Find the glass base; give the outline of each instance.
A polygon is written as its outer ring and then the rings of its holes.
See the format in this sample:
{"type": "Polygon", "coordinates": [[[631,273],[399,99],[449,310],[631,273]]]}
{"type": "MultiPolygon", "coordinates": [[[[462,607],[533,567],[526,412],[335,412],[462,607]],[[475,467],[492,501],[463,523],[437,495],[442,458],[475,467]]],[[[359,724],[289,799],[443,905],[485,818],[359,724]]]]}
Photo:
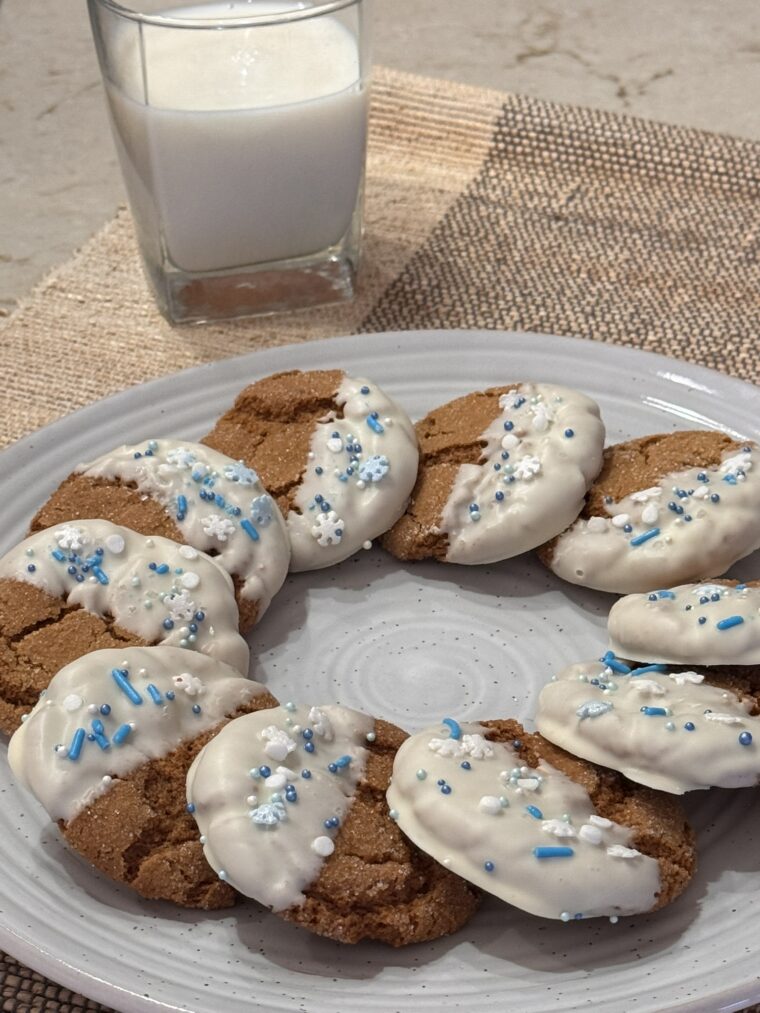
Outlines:
{"type": "Polygon", "coordinates": [[[355,295],[356,263],[339,247],[313,256],[212,272],[188,273],[168,264],[157,266],[145,262],[146,273],[154,291],[160,311],[173,324],[197,324],[304,309],[350,300],[355,295]]]}

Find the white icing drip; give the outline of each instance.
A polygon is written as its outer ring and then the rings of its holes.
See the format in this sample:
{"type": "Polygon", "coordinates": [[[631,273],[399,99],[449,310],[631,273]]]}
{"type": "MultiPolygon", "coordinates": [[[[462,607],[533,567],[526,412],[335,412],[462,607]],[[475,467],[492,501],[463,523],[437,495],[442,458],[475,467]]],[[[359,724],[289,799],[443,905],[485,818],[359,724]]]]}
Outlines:
{"type": "Polygon", "coordinates": [[[259,602],[259,619],[286,578],[290,557],[290,544],[285,523],[275,502],[266,492],[255,471],[204,445],[161,439],[138,445],[125,445],[75,469],[86,476],[135,483],[138,491],[161,504],[191,546],[204,551],[217,550],[217,563],[242,580],[242,597],[259,602]],[[201,490],[205,494],[213,493],[222,497],[225,507],[200,497],[201,490]],[[251,524],[259,539],[255,541],[240,524],[244,520],[251,524]],[[185,496],[186,509],[178,508],[178,496],[185,496]],[[227,507],[239,509],[239,516],[226,511],[227,507]]]}
{"type": "Polygon", "coordinates": [[[209,864],[240,892],[279,912],[304,901],[304,891],[318,877],[322,863],[333,850],[329,846],[339,831],[325,826],[324,821],[335,816],[342,822],[365,766],[367,734],[374,728],[373,718],[337,705],[319,708],[317,720],[331,729],[332,739],[318,732],[307,708],[289,705],[241,717],[230,723],[203,748],[188,772],[187,785],[188,799],[195,807],[194,815],[204,842],[204,852],[209,864]],[[274,798],[261,777],[252,778],[249,771],[272,765],[267,746],[281,737],[297,744],[288,757],[290,773],[286,781],[295,787],[298,801],[287,801],[287,787],[276,790],[274,798]],[[352,762],[333,773],[328,770],[328,764],[349,755],[352,762]],[[252,809],[247,800],[252,788],[256,791],[256,808],[252,809]],[[301,733],[310,728],[314,736],[308,740],[301,733]],[[304,749],[308,741],[314,743],[314,753],[304,749]],[[300,775],[304,769],[311,771],[307,779],[300,775]]]}
{"type": "Polygon", "coordinates": [[[238,631],[238,611],[230,575],[205,554],[198,554],[191,562],[192,571],[199,579],[191,594],[181,586],[182,571],[189,565],[179,544],[159,536],[147,537],[104,520],[78,520],[75,525],[46,529],[27,538],[0,560],[0,576],[28,583],[97,615],[110,615],[122,627],[136,634],[147,643],[188,647],[188,654],[198,651],[230,664],[244,674],[248,672],[249,652],[247,644],[238,631]],[[69,561],[74,550],[64,550],[59,543],[66,527],[76,527],[85,541],[78,555],[79,563],[69,561]],[[85,561],[95,557],[97,548],[104,549],[96,568],[85,561]],[[116,552],[106,546],[116,535],[122,548],[116,552]],[[196,611],[205,614],[201,622],[194,618],[196,611]],[[165,620],[174,623],[170,630],[164,627],[165,620]],[[69,566],[77,571],[70,575],[69,566]]]}
{"type": "Polygon", "coordinates": [[[658,596],[651,600],[649,594],[631,594],[616,601],[609,614],[608,629],[611,649],[619,656],[638,660],[679,664],[718,665],[755,665],[760,663],[760,587],[728,587],[716,584],[685,585],[671,587],[664,598],[658,596]],[[727,628],[719,628],[717,624],[737,616],[743,621],[727,628]]]}
{"type": "Polygon", "coordinates": [[[536,727],[546,738],[578,756],[621,772],[633,781],[676,794],[712,786],[730,788],[753,786],[760,780],[760,718],[748,716],[751,703],[706,682],[680,678],[680,673],[646,673],[646,682],[656,683],[662,692],[651,700],[640,694],[638,684],[645,677],[608,674],[604,663],[591,662],[572,665],[540,691],[536,727]],[[612,709],[593,721],[578,721],[574,715],[579,702],[591,699],[614,703],[612,709]],[[752,733],[752,743],[744,746],[738,739],[743,730],[752,733]],[[649,715],[641,711],[646,706],[665,709],[666,714],[649,715]],[[593,678],[616,689],[609,691],[590,683],[593,678]],[[683,727],[688,723],[695,725],[692,731],[683,727]]]}
{"type": "Polygon", "coordinates": [[[579,392],[559,386],[525,383],[499,399],[502,411],[479,437],[485,444],[479,464],[461,464],[442,514],[440,529],[448,535],[448,562],[475,564],[494,562],[524,552],[551,538],[578,517],[587,489],[601,467],[604,432],[597,403],[579,392]],[[504,422],[514,425],[506,432],[504,422]]]}
{"type": "Polygon", "coordinates": [[[343,418],[328,417],[317,424],[312,435],[308,460],[295,500],[295,507],[286,518],[292,546],[291,570],[300,571],[322,568],[341,561],[390,528],[403,512],[416,479],[418,459],[417,441],[413,426],[405,412],[371,380],[343,377],[334,400],[342,407],[343,418]],[[321,503],[329,504],[329,509],[323,511],[321,503]],[[361,451],[348,451],[359,444],[361,451]]]}
{"type": "Polygon", "coordinates": [[[70,820],[110,787],[113,778],[123,777],[151,759],[165,756],[179,744],[215,726],[244,702],[265,691],[263,686],[240,676],[237,670],[203,655],[176,648],[131,648],[100,650],[81,657],[59,671],[34,709],[12,738],[9,747],[9,761],[16,778],[38,798],[53,820],[70,820]],[[85,738],[78,759],[71,759],[68,754],[78,728],[91,733],[94,722],[101,722],[108,748],[85,738]],[[128,671],[128,683],[143,701],[133,704],[112,677],[112,669],[128,671]],[[173,680],[183,673],[202,687],[202,693],[193,697],[176,690],[173,680]],[[125,724],[131,728],[121,745],[114,740],[114,733],[125,724]],[[146,687],[150,684],[160,693],[161,701],[155,704],[146,687]],[[104,715],[100,709],[106,703],[111,711],[104,715]],[[167,699],[166,692],[175,692],[174,700],[167,699]]]}
{"type": "Polygon", "coordinates": [[[578,520],[561,535],[554,547],[550,567],[556,574],[569,582],[600,590],[624,594],[649,591],[694,579],[705,573],[721,575],[735,562],[760,546],[760,469],[752,467],[752,453],[739,454],[745,470],[738,472],[734,451],[726,451],[720,465],[709,468],[693,468],[664,475],[656,487],[634,493],[605,507],[610,516],[629,513],[632,532],[609,524],[599,525],[596,518],[578,520]],[[645,514],[656,501],[659,510],[655,523],[645,514]],[[660,489],[659,497],[653,494],[653,488],[660,489]],[[690,493],[680,497],[675,490],[690,493]],[[698,477],[705,474],[707,482],[698,477]]]}
{"type": "MultiPolygon", "coordinates": [[[[517,789],[516,780],[524,775],[517,752],[509,745],[492,742],[492,755],[469,760],[470,769],[463,769],[459,757],[434,753],[428,748],[431,738],[441,736],[441,728],[432,728],[411,737],[399,748],[387,801],[398,814],[398,825],[415,844],[458,875],[518,907],[544,917],[559,918],[564,911],[589,917],[646,911],[654,906],[660,885],[659,863],[645,855],[630,862],[613,862],[605,847],[632,845],[632,830],[611,822],[599,825],[602,847],[588,839],[588,832],[570,840],[550,840],[565,815],[575,830],[593,822],[594,809],[586,790],[546,763],[529,772],[541,781],[539,789],[526,795],[517,789]],[[537,858],[533,848],[572,847],[572,857],[537,858]],[[480,804],[485,795],[504,798],[499,814],[484,811],[480,804]],[[452,791],[444,793],[437,781],[444,780],[452,791]],[[423,780],[417,775],[420,768],[427,772],[423,780]],[[493,862],[492,872],[485,869],[488,862],[493,862]]],[[[470,724],[460,726],[463,734],[484,734],[482,726],[470,724]]]]}

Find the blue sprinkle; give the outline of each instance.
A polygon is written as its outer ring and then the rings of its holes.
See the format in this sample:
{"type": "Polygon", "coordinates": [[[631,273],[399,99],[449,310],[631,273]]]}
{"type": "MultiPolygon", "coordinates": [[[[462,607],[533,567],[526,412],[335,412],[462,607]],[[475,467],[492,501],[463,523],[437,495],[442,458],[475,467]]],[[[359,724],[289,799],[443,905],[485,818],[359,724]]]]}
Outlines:
{"type": "Polygon", "coordinates": [[[148,564],[148,568],[153,571],[157,570],[157,565],[155,562],[151,562],[148,564]]]}
{"type": "Polygon", "coordinates": [[[508,460],[510,455],[507,451],[502,451],[501,456],[502,460],[506,461],[508,460]]]}
{"type": "Polygon", "coordinates": [[[31,563],[29,563],[27,567],[28,572],[33,573],[37,570],[35,564],[31,563]]]}
{"type": "Polygon", "coordinates": [[[461,762],[460,767],[465,770],[471,770],[471,764],[469,761],[465,760],[461,762]]]}
{"type": "Polygon", "coordinates": [[[743,731],[738,738],[739,743],[743,746],[750,746],[753,740],[751,733],[747,731],[743,731]]]}
{"type": "Polygon", "coordinates": [[[492,861],[489,860],[484,863],[484,867],[485,871],[489,872],[493,872],[495,867],[492,861]]]}
{"type": "Polygon", "coordinates": [[[62,562],[66,561],[66,557],[64,553],[57,549],[51,551],[51,555],[58,561],[62,562]]]}
{"type": "Polygon", "coordinates": [[[192,708],[192,712],[197,715],[201,713],[201,706],[198,704],[194,704],[192,708]]]}
{"type": "Polygon", "coordinates": [[[367,416],[366,421],[367,425],[376,433],[381,434],[384,432],[384,427],[374,415],[375,414],[371,414],[367,416]]]}
{"type": "Polygon", "coordinates": [[[666,708],[654,706],[642,706],[640,709],[641,713],[647,716],[668,716],[668,711],[666,708]]]}
{"type": "Polygon", "coordinates": [[[718,493],[715,493],[711,494],[710,499],[713,503],[717,503],[720,501],[720,497],[718,493]]]}
{"type": "Polygon", "coordinates": [[[333,762],[328,763],[328,771],[332,773],[336,773],[338,769],[337,765],[333,762]]]}
{"type": "Polygon", "coordinates": [[[629,544],[635,547],[653,538],[657,537],[660,533],[659,527],[655,527],[636,536],[630,540],[629,544]]]}
{"type": "Polygon", "coordinates": [[[302,737],[307,740],[311,740],[313,737],[313,731],[311,728],[307,728],[302,731],[302,737]]]}
{"type": "Polygon", "coordinates": [[[249,519],[245,518],[240,523],[241,527],[253,541],[259,541],[260,539],[259,533],[249,519]]]}
{"type": "Polygon", "coordinates": [[[667,666],[663,664],[651,664],[633,669],[630,673],[631,677],[635,677],[650,673],[665,673],[667,670],[667,666]]]}
{"type": "Polygon", "coordinates": [[[538,820],[543,820],[543,813],[537,806],[533,805],[529,805],[525,807],[527,812],[534,818],[538,820]]]}
{"type": "Polygon", "coordinates": [[[177,519],[180,520],[184,519],[187,511],[187,498],[183,495],[178,495],[177,500],[177,519]]]}
{"type": "Polygon", "coordinates": [[[613,652],[609,651],[599,660],[604,664],[619,674],[630,674],[631,670],[629,666],[618,660],[615,656],[613,652]]]}
{"type": "Polygon", "coordinates": [[[303,769],[301,772],[301,777],[304,779],[310,779],[312,775],[311,776],[311,771],[308,769],[303,769]]]}
{"type": "Polygon", "coordinates": [[[259,768],[259,772],[262,777],[269,777],[271,774],[271,768],[267,765],[261,765],[259,768]]]}
{"type": "Polygon", "coordinates": [[[656,597],[660,599],[675,599],[676,597],[675,593],[669,590],[660,590],[656,592],[656,597]]]}
{"type": "Polygon", "coordinates": [[[67,568],[67,572],[72,576],[76,574],[76,567],[72,565],[71,565],[67,568]]]}
{"type": "Polygon", "coordinates": [[[315,751],[315,747],[313,742],[306,742],[304,746],[305,751],[312,753],[315,751]]]}
{"type": "Polygon", "coordinates": [[[95,576],[100,584],[105,585],[109,584],[109,579],[102,569],[96,565],[92,567],[92,571],[95,576]]]}
{"type": "Polygon", "coordinates": [[[84,578],[82,574],[77,574],[75,578],[77,582],[83,582],[84,578]]]}
{"type": "Polygon", "coordinates": [[[360,388],[360,393],[363,395],[367,395],[371,392],[369,387],[365,385],[360,388]]]}
{"type": "Polygon", "coordinates": [[[701,625],[705,624],[707,620],[705,616],[700,616],[697,622],[701,625]]]}
{"type": "Polygon", "coordinates": [[[695,726],[693,722],[689,721],[687,721],[684,725],[685,730],[690,732],[695,730],[695,726]]]}
{"type": "Polygon", "coordinates": [[[129,724],[122,724],[113,735],[113,743],[116,745],[121,745],[128,737],[131,733],[131,728],[129,724]]]}
{"type": "Polygon", "coordinates": [[[162,626],[167,630],[171,630],[174,626],[174,622],[171,618],[167,618],[163,620],[162,626]]]}
{"type": "Polygon", "coordinates": [[[68,759],[75,761],[79,758],[85,739],[86,734],[84,728],[78,728],[75,732],[72,741],[68,751],[68,759]]]}
{"type": "Polygon", "coordinates": [[[623,527],[623,531],[628,534],[630,534],[633,530],[633,528],[631,524],[625,524],[623,527]]]}
{"type": "Polygon", "coordinates": [[[504,422],[503,427],[508,432],[514,429],[514,423],[509,420],[504,422]]]}
{"type": "Polygon", "coordinates": [[[744,618],[738,615],[734,615],[721,620],[716,623],[716,628],[720,630],[728,629],[740,625],[744,623],[744,618]]]}
{"type": "Polygon", "coordinates": [[[569,857],[574,856],[574,849],[567,846],[540,846],[533,849],[533,854],[538,859],[569,857]]]}
{"type": "Polygon", "coordinates": [[[203,622],[205,618],[205,612],[201,611],[197,611],[195,614],[194,618],[195,618],[197,622],[203,622]]]}
{"type": "Polygon", "coordinates": [[[113,678],[117,685],[133,704],[138,705],[142,704],[143,700],[139,693],[135,689],[128,680],[128,673],[126,670],[113,668],[111,673],[113,678]]]}
{"type": "Polygon", "coordinates": [[[99,709],[101,714],[105,716],[109,715],[111,711],[111,707],[107,704],[102,704],[99,709]]]}
{"type": "Polygon", "coordinates": [[[714,602],[720,601],[721,597],[722,596],[718,593],[714,593],[710,595],[710,600],[714,602]]]}
{"type": "Polygon", "coordinates": [[[167,563],[162,563],[156,567],[156,573],[161,575],[165,574],[169,572],[170,568],[167,563]]]}
{"type": "Polygon", "coordinates": [[[574,435],[574,430],[571,428],[567,428],[564,433],[565,437],[570,438],[572,438],[575,434],[574,435]]]}
{"type": "Polygon", "coordinates": [[[349,755],[344,755],[335,760],[335,766],[340,769],[344,768],[350,765],[352,761],[352,757],[349,755]]]}
{"type": "Polygon", "coordinates": [[[502,491],[498,491],[495,493],[495,497],[496,501],[500,502],[504,500],[504,494],[502,491]]]}
{"type": "Polygon", "coordinates": [[[723,481],[729,483],[727,484],[736,485],[737,483],[737,479],[735,475],[731,474],[728,474],[723,477],[723,481]]]}
{"type": "Polygon", "coordinates": [[[442,719],[441,723],[449,728],[450,732],[450,738],[458,741],[461,737],[461,728],[457,721],[449,717],[442,719]]]}
{"type": "Polygon", "coordinates": [[[613,704],[607,701],[590,701],[583,704],[576,709],[576,716],[581,720],[598,717],[612,710],[613,704]]]}
{"type": "Polygon", "coordinates": [[[452,790],[450,785],[446,784],[443,784],[440,788],[441,793],[446,795],[450,794],[452,790]]]}
{"type": "Polygon", "coordinates": [[[166,692],[166,699],[172,702],[175,698],[175,694],[173,690],[170,690],[166,692]]]}
{"type": "Polygon", "coordinates": [[[162,696],[160,692],[157,687],[153,684],[148,684],[146,689],[151,698],[155,704],[162,704],[162,696]]]}
{"type": "Polygon", "coordinates": [[[106,750],[110,748],[110,743],[105,734],[105,730],[102,722],[98,719],[94,719],[92,722],[92,739],[97,742],[102,750],[106,750]]]}
{"type": "Polygon", "coordinates": [[[186,811],[191,814],[195,812],[195,805],[192,803],[188,803],[186,806],[186,811]]]}
{"type": "Polygon", "coordinates": [[[700,472],[697,476],[697,480],[702,483],[709,483],[709,478],[705,472],[700,472]]]}

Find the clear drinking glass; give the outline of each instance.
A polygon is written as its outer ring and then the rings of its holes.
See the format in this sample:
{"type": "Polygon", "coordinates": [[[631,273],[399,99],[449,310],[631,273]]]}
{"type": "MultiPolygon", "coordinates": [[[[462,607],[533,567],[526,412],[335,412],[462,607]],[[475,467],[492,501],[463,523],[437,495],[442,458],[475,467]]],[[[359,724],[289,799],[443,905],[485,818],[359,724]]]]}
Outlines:
{"type": "Polygon", "coordinates": [[[115,138],[145,269],[162,313],[174,322],[202,322],[323,304],[353,297],[360,250],[369,76],[369,0],[215,0],[203,3],[144,0],[127,7],[112,0],[87,0],[115,138]]]}

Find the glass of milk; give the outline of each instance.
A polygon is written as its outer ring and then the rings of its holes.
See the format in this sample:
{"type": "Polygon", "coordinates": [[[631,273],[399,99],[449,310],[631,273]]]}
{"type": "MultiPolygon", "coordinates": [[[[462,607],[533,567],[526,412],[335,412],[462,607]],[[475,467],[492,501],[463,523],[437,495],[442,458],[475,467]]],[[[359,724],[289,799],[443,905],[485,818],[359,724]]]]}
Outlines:
{"type": "Polygon", "coordinates": [[[369,63],[369,0],[222,0],[200,3],[147,0],[126,6],[111,0],[87,0],[115,138],[146,273],[162,313],[173,322],[200,322],[320,305],[353,297],[360,251],[362,202],[366,145],[369,63]]]}

